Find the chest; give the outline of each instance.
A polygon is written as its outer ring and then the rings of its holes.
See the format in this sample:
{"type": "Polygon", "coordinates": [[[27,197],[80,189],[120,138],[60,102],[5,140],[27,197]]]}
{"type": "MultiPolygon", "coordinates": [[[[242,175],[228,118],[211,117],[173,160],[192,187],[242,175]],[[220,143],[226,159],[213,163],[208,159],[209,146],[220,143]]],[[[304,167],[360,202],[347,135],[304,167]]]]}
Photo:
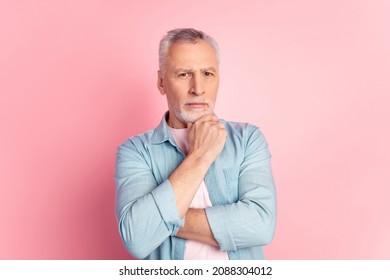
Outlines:
{"type": "MultiPolygon", "coordinates": [[[[218,205],[237,202],[239,197],[239,186],[240,166],[243,160],[243,152],[239,150],[239,147],[230,147],[230,145],[225,145],[224,149],[214,163],[210,167],[204,179],[212,205],[218,205]]],[[[156,145],[150,148],[149,154],[151,155],[150,162],[150,167],[153,174],[158,185],[167,180],[172,173],[181,163],[184,160],[185,156],[179,148],[170,144],[169,141],[160,145],[156,145]]]]}

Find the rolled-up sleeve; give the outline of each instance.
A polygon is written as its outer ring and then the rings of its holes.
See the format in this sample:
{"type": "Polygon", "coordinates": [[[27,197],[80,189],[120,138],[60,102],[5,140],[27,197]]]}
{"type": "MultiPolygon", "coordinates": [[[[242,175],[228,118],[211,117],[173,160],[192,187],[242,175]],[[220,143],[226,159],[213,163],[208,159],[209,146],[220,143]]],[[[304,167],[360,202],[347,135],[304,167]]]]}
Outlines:
{"type": "Polygon", "coordinates": [[[207,218],[214,236],[222,251],[235,251],[241,248],[256,246],[262,246],[270,243],[274,236],[276,225],[276,217],[277,213],[276,202],[276,193],[274,181],[270,163],[271,157],[266,140],[258,128],[253,126],[249,126],[245,135],[244,157],[240,167],[238,182],[238,201],[232,204],[218,205],[211,207],[205,209],[207,218]]]}
{"type": "Polygon", "coordinates": [[[183,223],[177,210],[175,196],[170,182],[168,179],[159,184],[157,183],[148,163],[144,156],[129,139],[125,144],[119,147],[117,152],[115,181],[116,183],[116,214],[118,222],[119,232],[123,242],[127,249],[134,257],[142,259],[146,257],[171,235],[175,235],[183,223]]]}

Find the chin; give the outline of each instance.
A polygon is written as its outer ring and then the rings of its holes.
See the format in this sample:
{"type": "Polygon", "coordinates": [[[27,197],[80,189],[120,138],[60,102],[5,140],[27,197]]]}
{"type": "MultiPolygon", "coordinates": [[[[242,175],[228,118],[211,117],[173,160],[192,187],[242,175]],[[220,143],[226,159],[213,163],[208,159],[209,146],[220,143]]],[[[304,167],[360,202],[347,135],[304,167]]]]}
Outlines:
{"type": "Polygon", "coordinates": [[[195,122],[203,116],[206,115],[213,113],[209,111],[197,112],[191,112],[181,111],[179,114],[179,119],[186,123],[193,123],[195,122]]]}

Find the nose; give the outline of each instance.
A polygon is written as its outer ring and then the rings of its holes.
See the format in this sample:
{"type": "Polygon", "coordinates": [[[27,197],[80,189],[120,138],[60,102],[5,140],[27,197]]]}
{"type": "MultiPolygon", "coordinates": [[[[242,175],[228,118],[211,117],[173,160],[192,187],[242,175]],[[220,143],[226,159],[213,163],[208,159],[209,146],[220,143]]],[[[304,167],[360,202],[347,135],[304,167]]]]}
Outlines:
{"type": "Polygon", "coordinates": [[[204,84],[200,75],[193,75],[191,79],[191,82],[190,93],[194,95],[201,95],[205,93],[205,91],[204,84]]]}

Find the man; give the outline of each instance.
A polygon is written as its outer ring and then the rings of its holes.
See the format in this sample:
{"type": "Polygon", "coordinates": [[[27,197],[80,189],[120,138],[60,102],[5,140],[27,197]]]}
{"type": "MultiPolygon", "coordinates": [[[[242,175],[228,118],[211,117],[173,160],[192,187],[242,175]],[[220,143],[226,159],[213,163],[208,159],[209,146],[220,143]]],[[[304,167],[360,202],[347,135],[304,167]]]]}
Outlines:
{"type": "Polygon", "coordinates": [[[131,138],[118,148],[115,179],[117,187],[116,211],[120,234],[127,250],[135,257],[141,259],[264,259],[262,246],[270,243],[273,238],[276,222],[276,195],[270,163],[270,155],[265,138],[257,128],[249,124],[229,122],[220,119],[213,113],[219,82],[219,58],[217,44],[214,39],[202,32],[194,29],[176,29],[169,32],[160,42],[158,80],[157,85],[161,94],[167,97],[168,111],[157,128],[131,138]]]}

